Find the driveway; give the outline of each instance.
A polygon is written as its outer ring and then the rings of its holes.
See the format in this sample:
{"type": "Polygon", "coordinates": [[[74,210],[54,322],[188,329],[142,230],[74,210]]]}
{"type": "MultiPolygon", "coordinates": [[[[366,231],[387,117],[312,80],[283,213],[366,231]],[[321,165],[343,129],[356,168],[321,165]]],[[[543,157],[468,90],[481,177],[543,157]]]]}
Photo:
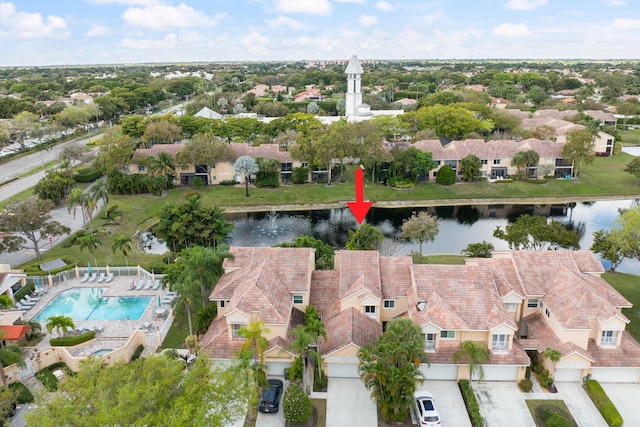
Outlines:
{"type": "Polygon", "coordinates": [[[418,390],[428,390],[434,397],[437,409],[442,420],[442,425],[461,427],[471,427],[471,425],[460,390],[456,381],[425,381],[423,384],[418,386],[418,390]]]}
{"type": "Polygon", "coordinates": [[[626,383],[601,383],[601,385],[623,418],[625,426],[640,426],[640,411],[637,409],[640,402],[640,384],[626,383]]]}
{"type": "Polygon", "coordinates": [[[580,383],[576,382],[561,382],[556,384],[558,391],[557,395],[558,399],[562,399],[570,410],[572,415],[578,424],[582,427],[609,427],[603,418],[580,383]]]}
{"type": "Polygon", "coordinates": [[[486,422],[486,427],[502,427],[507,426],[530,427],[536,427],[534,420],[527,407],[522,393],[515,382],[474,382],[473,388],[480,407],[480,411],[486,422]]]}
{"type": "Polygon", "coordinates": [[[370,393],[359,378],[330,378],[328,383],[327,396],[327,410],[326,425],[332,427],[345,427],[376,426],[378,425],[376,405],[370,397],[370,393]]]}
{"type": "Polygon", "coordinates": [[[255,427],[283,427],[285,424],[282,403],[284,397],[284,393],[289,385],[289,381],[285,381],[283,376],[269,376],[269,379],[273,378],[282,380],[284,385],[283,393],[280,400],[279,407],[279,411],[276,413],[264,413],[258,412],[255,427]]]}

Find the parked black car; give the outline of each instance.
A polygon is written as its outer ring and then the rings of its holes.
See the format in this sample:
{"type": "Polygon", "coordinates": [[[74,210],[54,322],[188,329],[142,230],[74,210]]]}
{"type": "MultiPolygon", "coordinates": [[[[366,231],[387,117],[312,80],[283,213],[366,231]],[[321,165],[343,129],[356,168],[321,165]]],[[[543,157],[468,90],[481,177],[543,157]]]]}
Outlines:
{"type": "Polygon", "coordinates": [[[279,408],[279,404],[283,390],[283,381],[276,379],[268,379],[268,388],[263,389],[261,397],[259,404],[259,411],[265,413],[273,413],[278,412],[279,408]]]}

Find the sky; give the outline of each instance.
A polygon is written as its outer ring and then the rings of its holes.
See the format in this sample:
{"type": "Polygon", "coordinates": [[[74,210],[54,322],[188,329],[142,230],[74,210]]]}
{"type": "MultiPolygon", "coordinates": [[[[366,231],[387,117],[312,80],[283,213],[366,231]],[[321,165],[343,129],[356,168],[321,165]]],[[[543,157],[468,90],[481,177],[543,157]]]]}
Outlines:
{"type": "Polygon", "coordinates": [[[361,59],[640,59],[640,0],[366,0],[17,0],[6,2],[0,0],[0,66],[24,66],[179,62],[260,61],[346,59],[355,54],[361,59]]]}

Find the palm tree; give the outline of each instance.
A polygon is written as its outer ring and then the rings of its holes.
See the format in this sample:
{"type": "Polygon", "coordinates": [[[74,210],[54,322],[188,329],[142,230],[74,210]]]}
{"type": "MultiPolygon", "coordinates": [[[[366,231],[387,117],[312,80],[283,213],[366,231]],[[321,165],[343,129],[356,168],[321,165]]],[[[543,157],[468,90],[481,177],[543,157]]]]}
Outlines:
{"type": "Polygon", "coordinates": [[[473,380],[474,376],[481,381],[484,379],[484,370],[482,364],[489,361],[489,354],[486,346],[482,343],[477,343],[470,341],[462,341],[459,346],[459,350],[454,353],[453,358],[454,364],[461,360],[465,360],[469,364],[470,376],[470,384],[473,380]]]}
{"type": "Polygon", "coordinates": [[[555,379],[556,369],[557,362],[559,362],[562,356],[561,352],[557,350],[550,347],[547,347],[543,353],[544,357],[548,358],[552,361],[553,365],[553,377],[551,378],[555,379]]]}
{"type": "Polygon", "coordinates": [[[63,336],[65,336],[69,329],[74,329],[75,326],[72,318],[67,316],[59,315],[55,316],[49,317],[46,325],[47,331],[51,334],[52,330],[56,329],[57,332],[63,336]]]}
{"type": "Polygon", "coordinates": [[[157,175],[163,177],[163,189],[166,190],[168,186],[167,185],[169,178],[175,176],[175,166],[172,156],[165,152],[160,152],[157,157],[152,156],[148,158],[149,170],[152,174],[157,175]]]}
{"type": "Polygon", "coordinates": [[[103,215],[106,215],[107,204],[109,200],[109,192],[107,182],[102,180],[96,182],[96,184],[92,186],[90,190],[93,200],[97,202],[100,198],[103,202],[103,215]]]}
{"type": "Polygon", "coordinates": [[[225,258],[233,258],[226,245],[220,245],[216,249],[199,246],[195,246],[183,250],[180,256],[184,266],[181,276],[176,282],[181,280],[199,284],[200,292],[200,299],[204,308],[207,304],[209,294],[223,273],[222,264],[225,258]]]}
{"type": "Polygon", "coordinates": [[[315,338],[315,342],[316,348],[318,345],[318,339],[321,335],[325,341],[328,339],[326,329],[324,324],[319,317],[313,317],[309,319],[305,318],[304,329],[315,338]]]}
{"type": "Polygon", "coordinates": [[[111,247],[114,254],[118,249],[122,253],[125,258],[126,264],[128,268],[128,257],[127,259],[128,252],[132,250],[131,243],[132,239],[124,235],[121,235],[115,238],[113,243],[111,247]]]}
{"type": "Polygon", "coordinates": [[[0,295],[0,309],[4,310],[9,309],[14,306],[14,303],[12,299],[8,296],[4,294],[0,295]]]}
{"type": "Polygon", "coordinates": [[[4,366],[9,366],[16,363],[19,367],[24,367],[25,363],[21,348],[16,345],[2,345],[3,339],[5,332],[0,330],[0,375],[2,378],[3,385],[6,389],[7,385],[7,381],[4,370],[4,366]]]}
{"type": "Polygon", "coordinates": [[[92,255],[94,262],[94,264],[97,268],[97,261],[95,257],[95,250],[98,246],[102,244],[101,240],[93,233],[84,235],[78,238],[79,246],[81,253],[86,247],[92,255]]]}
{"type": "Polygon", "coordinates": [[[83,225],[86,226],[86,219],[85,215],[84,206],[88,197],[81,188],[75,187],[71,191],[67,199],[67,205],[69,214],[73,209],[74,220],[76,216],[76,211],[77,207],[81,207],[81,209],[83,216],[83,225]]]}
{"type": "Polygon", "coordinates": [[[87,217],[89,219],[90,229],[93,233],[92,223],[93,213],[97,208],[97,202],[89,197],[87,197],[83,205],[84,210],[87,217]]]}
{"type": "Polygon", "coordinates": [[[177,292],[177,296],[173,302],[173,306],[177,307],[183,304],[185,309],[186,309],[189,327],[189,336],[193,335],[192,319],[191,314],[191,310],[193,305],[195,301],[200,299],[197,291],[196,290],[198,285],[194,286],[190,279],[189,279],[179,284],[174,286],[173,290],[177,292]]]}
{"type": "Polygon", "coordinates": [[[264,365],[264,353],[268,348],[269,342],[264,335],[270,333],[270,330],[265,325],[264,321],[259,320],[242,327],[238,330],[238,335],[242,335],[246,338],[241,349],[241,353],[250,354],[254,360],[257,365],[259,357],[261,369],[264,365]]]}

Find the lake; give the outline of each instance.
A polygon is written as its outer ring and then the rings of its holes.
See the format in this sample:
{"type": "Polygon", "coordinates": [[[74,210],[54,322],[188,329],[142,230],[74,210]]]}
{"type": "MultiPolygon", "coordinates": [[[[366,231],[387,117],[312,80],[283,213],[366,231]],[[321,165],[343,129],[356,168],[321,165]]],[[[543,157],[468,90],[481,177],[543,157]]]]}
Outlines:
{"type": "MultiPolygon", "coordinates": [[[[503,228],[522,214],[543,215],[569,225],[579,232],[581,249],[589,249],[593,241],[593,232],[602,229],[609,229],[614,225],[620,210],[636,206],[640,203],[640,199],[587,202],[547,205],[523,205],[513,204],[382,209],[372,208],[366,218],[366,222],[379,228],[386,237],[381,250],[382,255],[406,255],[413,251],[419,252],[419,244],[399,240],[400,228],[404,220],[410,217],[413,212],[426,211],[439,217],[440,231],[434,242],[423,244],[423,254],[458,254],[470,243],[485,241],[492,243],[496,250],[509,250],[507,243],[493,237],[492,233],[498,225],[503,228]]],[[[348,208],[341,209],[287,212],[274,210],[269,212],[228,214],[227,219],[236,225],[230,237],[230,244],[236,246],[269,246],[292,240],[299,235],[310,235],[338,247],[343,247],[348,239],[348,230],[355,230],[358,225],[348,208]]],[[[640,261],[626,260],[619,266],[617,271],[640,274],[640,261]]]]}

